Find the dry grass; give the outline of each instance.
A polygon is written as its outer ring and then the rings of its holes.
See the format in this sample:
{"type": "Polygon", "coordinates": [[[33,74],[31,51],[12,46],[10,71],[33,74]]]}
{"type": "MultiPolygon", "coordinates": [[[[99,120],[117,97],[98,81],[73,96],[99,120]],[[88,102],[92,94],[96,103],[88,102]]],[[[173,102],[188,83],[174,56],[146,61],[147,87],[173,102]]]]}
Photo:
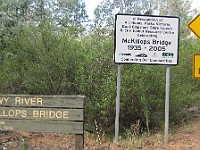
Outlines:
{"type": "MultiPolygon", "coordinates": [[[[150,134],[137,135],[130,133],[132,132],[127,132],[125,140],[119,136],[119,144],[116,144],[109,140],[103,135],[98,136],[93,134],[85,133],[85,150],[143,150],[179,150],[183,149],[200,150],[200,118],[196,118],[193,122],[184,126],[169,134],[169,144],[167,145],[163,144],[163,137],[164,137],[163,133],[158,133],[150,135],[150,134]]],[[[16,150],[74,150],[74,135],[61,134],[51,133],[42,133],[20,132],[9,132],[0,134],[1,149],[16,150]]]]}

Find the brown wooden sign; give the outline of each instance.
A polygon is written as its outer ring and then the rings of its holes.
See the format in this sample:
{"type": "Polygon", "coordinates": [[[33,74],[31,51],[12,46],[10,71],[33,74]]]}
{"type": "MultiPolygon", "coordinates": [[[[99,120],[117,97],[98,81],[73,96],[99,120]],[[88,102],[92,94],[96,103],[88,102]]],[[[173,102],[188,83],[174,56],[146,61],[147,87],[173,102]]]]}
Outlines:
{"type": "Polygon", "coordinates": [[[25,120],[15,120],[1,119],[0,124],[0,130],[20,131],[26,131],[43,132],[48,132],[65,133],[70,133],[83,134],[83,123],[81,122],[75,122],[51,121],[42,121],[44,122],[39,121],[25,120]]]}
{"type": "Polygon", "coordinates": [[[49,108],[22,108],[16,107],[0,107],[0,118],[15,119],[25,119],[32,120],[30,119],[43,120],[55,120],[72,121],[83,121],[83,111],[80,109],[67,109],[49,108]]]}
{"type": "Polygon", "coordinates": [[[84,104],[85,96],[75,96],[53,95],[36,95],[0,95],[0,130],[21,131],[45,132],[68,133],[75,133],[75,149],[83,149],[84,137],[84,104]]]}
{"type": "Polygon", "coordinates": [[[50,107],[69,108],[83,108],[84,104],[84,100],[83,102],[84,96],[70,96],[52,95],[51,96],[45,95],[40,96],[32,95],[0,95],[0,106],[13,106],[17,107],[21,106],[26,107],[30,106],[31,107],[50,107]]]}

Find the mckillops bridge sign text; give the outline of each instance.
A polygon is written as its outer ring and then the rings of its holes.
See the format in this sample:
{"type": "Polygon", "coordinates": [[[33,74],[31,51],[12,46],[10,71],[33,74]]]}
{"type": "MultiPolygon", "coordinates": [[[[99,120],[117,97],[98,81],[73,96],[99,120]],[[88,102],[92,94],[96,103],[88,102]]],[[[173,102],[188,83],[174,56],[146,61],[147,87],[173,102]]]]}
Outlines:
{"type": "Polygon", "coordinates": [[[0,130],[21,131],[45,132],[67,133],[71,133],[75,134],[75,150],[82,150],[84,143],[84,108],[85,96],[77,96],[55,95],[0,95],[0,130]]]}

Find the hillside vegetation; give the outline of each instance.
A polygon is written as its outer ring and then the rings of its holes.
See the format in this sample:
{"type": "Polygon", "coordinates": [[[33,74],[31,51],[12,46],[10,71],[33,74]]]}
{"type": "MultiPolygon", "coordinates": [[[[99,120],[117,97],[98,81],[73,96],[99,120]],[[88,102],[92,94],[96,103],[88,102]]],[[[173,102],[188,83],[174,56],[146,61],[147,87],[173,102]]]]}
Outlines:
{"type": "MultiPolygon", "coordinates": [[[[32,94],[37,95],[41,94],[48,95],[86,95],[85,127],[87,131],[96,131],[98,125],[98,130],[108,132],[114,130],[116,89],[117,67],[113,60],[114,48],[114,32],[112,26],[102,26],[98,19],[96,23],[92,24],[90,29],[86,30],[86,28],[81,21],[84,15],[80,15],[79,22],[73,18],[59,18],[59,15],[49,18],[48,14],[52,9],[42,11],[40,6],[44,3],[37,3],[37,9],[40,14],[30,15],[35,13],[29,5],[21,7],[17,12],[10,9],[12,3],[1,2],[0,7],[5,11],[2,16],[6,20],[1,22],[0,43],[0,90],[1,94],[32,94]],[[10,12],[10,15],[3,15],[10,12]],[[30,12],[25,14],[26,10],[30,12]],[[70,19],[74,21],[66,20],[70,19]]],[[[163,127],[164,120],[165,81],[166,66],[144,65],[128,64],[130,65],[122,65],[121,105],[120,116],[120,126],[122,130],[130,129],[133,124],[140,122],[140,132],[163,127]]],[[[179,65],[171,67],[170,109],[170,125],[180,124],[181,120],[190,118],[188,108],[198,104],[200,99],[200,81],[192,79],[192,54],[200,52],[200,41],[195,38],[186,38],[188,34],[185,24],[192,17],[181,16],[182,23],[181,30],[181,36],[179,52],[179,65]]],[[[60,3],[60,13],[65,13],[64,10],[67,11],[60,3]]],[[[73,11],[72,16],[76,14],[83,11],[79,10],[73,11]]],[[[103,3],[98,8],[102,8],[109,3],[103,3]]],[[[76,7],[84,10],[84,4],[80,7],[76,7]]],[[[96,17],[98,17],[98,12],[96,8],[96,17]]]]}

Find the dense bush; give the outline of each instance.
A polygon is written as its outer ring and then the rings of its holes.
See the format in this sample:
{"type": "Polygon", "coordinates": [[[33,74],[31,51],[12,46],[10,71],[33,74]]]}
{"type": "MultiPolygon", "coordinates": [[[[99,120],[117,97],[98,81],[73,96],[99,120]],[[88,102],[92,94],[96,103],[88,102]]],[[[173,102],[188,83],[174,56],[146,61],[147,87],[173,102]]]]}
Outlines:
{"type": "MultiPolygon", "coordinates": [[[[10,44],[3,47],[1,52],[0,75],[0,90],[2,94],[52,94],[75,95],[79,94],[86,95],[86,130],[95,131],[95,122],[105,130],[113,130],[115,117],[116,82],[117,74],[117,66],[113,61],[114,48],[113,43],[113,34],[109,35],[103,30],[97,29],[90,34],[78,39],[72,36],[65,29],[64,31],[54,30],[54,26],[49,21],[39,26],[18,26],[14,34],[10,37],[10,44]]],[[[120,123],[120,128],[129,128],[132,123],[140,120],[144,129],[149,129],[163,125],[164,121],[165,87],[165,78],[166,66],[154,66],[130,64],[128,65],[122,65],[121,88],[121,100],[120,123]]],[[[171,67],[170,114],[171,123],[178,123],[186,114],[183,110],[193,105],[199,101],[199,91],[200,81],[192,79],[192,55],[200,50],[200,44],[198,40],[192,39],[187,39],[180,42],[179,65],[171,67]]]]}

